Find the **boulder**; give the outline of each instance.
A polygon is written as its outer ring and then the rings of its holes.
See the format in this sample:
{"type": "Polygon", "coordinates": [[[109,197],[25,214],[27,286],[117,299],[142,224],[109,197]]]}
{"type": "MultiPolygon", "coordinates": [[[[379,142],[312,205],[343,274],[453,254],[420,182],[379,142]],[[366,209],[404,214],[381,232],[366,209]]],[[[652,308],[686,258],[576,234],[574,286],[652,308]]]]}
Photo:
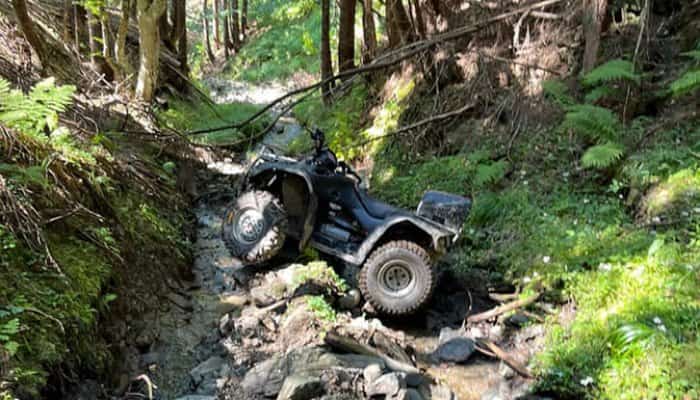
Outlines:
{"type": "Polygon", "coordinates": [[[440,361],[460,363],[465,361],[472,355],[475,350],[475,345],[473,340],[465,337],[457,337],[449,340],[439,345],[439,346],[434,353],[435,358],[440,361]]]}
{"type": "Polygon", "coordinates": [[[302,375],[291,375],[286,378],[277,397],[277,400],[305,400],[321,396],[324,392],[323,382],[317,377],[302,375]]]}
{"type": "Polygon", "coordinates": [[[217,356],[213,356],[211,357],[194,368],[189,372],[190,377],[195,387],[202,386],[203,382],[208,381],[213,381],[224,376],[229,376],[230,368],[227,362],[224,358],[217,356]]]}
{"type": "Polygon", "coordinates": [[[220,296],[219,299],[219,303],[217,309],[222,314],[226,313],[243,308],[249,301],[248,297],[242,295],[234,294],[228,294],[230,295],[220,296]]]}
{"type": "Polygon", "coordinates": [[[407,389],[401,389],[397,394],[392,397],[389,398],[392,400],[424,400],[422,395],[417,391],[417,390],[409,388],[407,389]]]}
{"type": "Polygon", "coordinates": [[[217,396],[203,395],[185,395],[187,396],[180,397],[175,400],[217,400],[217,396]]]}
{"type": "Polygon", "coordinates": [[[366,384],[371,383],[375,381],[383,375],[383,368],[378,364],[372,364],[368,366],[363,370],[363,377],[366,384]]]}
{"type": "Polygon", "coordinates": [[[365,383],[365,392],[368,397],[384,395],[385,396],[390,397],[398,394],[400,390],[406,388],[405,374],[397,372],[393,372],[381,376],[373,381],[365,383]]]}

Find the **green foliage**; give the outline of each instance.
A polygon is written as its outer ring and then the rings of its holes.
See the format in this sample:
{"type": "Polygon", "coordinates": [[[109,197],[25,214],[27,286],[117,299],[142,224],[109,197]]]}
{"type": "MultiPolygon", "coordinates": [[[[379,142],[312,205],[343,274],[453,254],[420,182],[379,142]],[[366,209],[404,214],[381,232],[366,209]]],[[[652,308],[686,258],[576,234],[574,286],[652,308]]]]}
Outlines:
{"type": "Polygon", "coordinates": [[[613,331],[610,338],[611,348],[614,352],[621,353],[626,353],[632,350],[634,347],[646,345],[652,338],[661,333],[656,327],[641,323],[631,323],[629,324],[623,324],[613,331]]]}
{"type": "Polygon", "coordinates": [[[0,121],[10,127],[43,141],[47,140],[46,128],[50,132],[58,129],[58,114],[64,111],[71,102],[75,87],[71,86],[55,86],[55,78],[49,78],[36,84],[27,95],[18,90],[10,90],[7,82],[0,78],[0,121]]]}
{"type": "Polygon", "coordinates": [[[496,183],[502,179],[505,175],[508,165],[507,161],[498,161],[477,165],[476,172],[474,178],[474,184],[480,187],[490,184],[496,183]]]}
{"type": "Polygon", "coordinates": [[[569,94],[569,89],[563,82],[554,80],[550,80],[542,82],[543,91],[544,95],[549,98],[557,104],[562,107],[570,106],[576,103],[575,99],[569,94]]]}
{"type": "Polygon", "coordinates": [[[604,144],[594,146],[587,149],[581,159],[582,165],[586,168],[591,168],[602,169],[607,168],[619,161],[624,153],[624,149],[618,144],[612,142],[608,142],[604,144]]]}
{"type": "Polygon", "coordinates": [[[583,84],[589,87],[598,86],[616,81],[625,81],[639,84],[641,80],[641,76],[634,71],[634,64],[626,60],[616,59],[607,62],[586,74],[583,79],[583,84]]]}
{"type": "Polygon", "coordinates": [[[313,311],[317,318],[326,323],[332,323],[336,322],[337,318],[337,313],[329,303],[325,300],[323,296],[310,296],[307,300],[307,304],[312,311],[313,311]]]}
{"type": "Polygon", "coordinates": [[[584,104],[578,104],[569,108],[562,126],[563,129],[572,129],[577,133],[585,136],[591,139],[604,141],[616,140],[619,136],[622,127],[618,117],[609,109],[592,105],[584,104]]]}
{"type": "Polygon", "coordinates": [[[679,97],[683,95],[691,93],[697,90],[700,86],[700,69],[685,72],[682,76],[671,84],[670,90],[674,97],[679,97]]]}
{"type": "Polygon", "coordinates": [[[315,282],[324,287],[328,288],[329,292],[328,294],[333,291],[340,293],[347,291],[348,287],[345,281],[338,275],[336,271],[325,262],[321,261],[313,261],[303,266],[299,266],[296,270],[293,279],[295,289],[307,282],[315,282]]]}

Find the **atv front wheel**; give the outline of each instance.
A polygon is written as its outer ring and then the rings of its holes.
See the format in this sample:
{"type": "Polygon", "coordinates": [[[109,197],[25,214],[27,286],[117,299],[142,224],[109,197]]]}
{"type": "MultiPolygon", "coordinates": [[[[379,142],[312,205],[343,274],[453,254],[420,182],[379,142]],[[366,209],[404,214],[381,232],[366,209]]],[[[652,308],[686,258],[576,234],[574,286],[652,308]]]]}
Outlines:
{"type": "Polygon", "coordinates": [[[284,243],[286,237],[287,219],[286,212],[281,202],[271,192],[256,190],[243,193],[226,212],[222,228],[222,236],[228,250],[245,264],[257,264],[268,260],[278,254],[284,243]]]}
{"type": "Polygon", "coordinates": [[[376,310],[384,314],[401,315],[413,313],[425,304],[431,296],[436,280],[436,274],[428,254],[425,249],[415,243],[406,241],[392,241],[378,248],[372,253],[362,269],[360,275],[360,287],[364,296],[376,310]]]}

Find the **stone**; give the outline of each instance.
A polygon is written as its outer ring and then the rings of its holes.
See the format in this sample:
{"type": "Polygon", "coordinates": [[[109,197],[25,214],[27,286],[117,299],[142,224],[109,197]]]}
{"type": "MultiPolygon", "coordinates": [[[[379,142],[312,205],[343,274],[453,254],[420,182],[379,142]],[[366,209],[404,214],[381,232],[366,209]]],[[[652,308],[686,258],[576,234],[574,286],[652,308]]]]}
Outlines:
{"type": "Polygon", "coordinates": [[[217,396],[203,395],[185,395],[187,396],[180,397],[175,400],[217,400],[217,396]]]}
{"type": "Polygon", "coordinates": [[[349,310],[353,309],[360,305],[361,300],[361,296],[360,292],[356,289],[351,289],[346,293],[341,296],[338,300],[338,306],[342,309],[349,310]]]}
{"type": "Polygon", "coordinates": [[[505,363],[506,362],[501,361],[498,368],[498,371],[501,376],[506,379],[510,379],[514,377],[515,375],[515,371],[505,363]]]}
{"type": "Polygon", "coordinates": [[[324,394],[324,389],[323,382],[318,377],[314,377],[302,375],[291,375],[286,378],[277,397],[277,400],[305,400],[318,397],[324,394]]]}
{"type": "Polygon", "coordinates": [[[507,323],[517,327],[523,326],[529,322],[529,318],[525,315],[521,313],[517,313],[507,318],[507,323]]]}
{"type": "Polygon", "coordinates": [[[139,365],[142,367],[147,367],[154,364],[158,364],[160,359],[160,354],[156,352],[150,352],[141,355],[139,365]]]}
{"type": "Polygon", "coordinates": [[[371,383],[375,381],[383,375],[383,368],[378,364],[369,364],[363,371],[363,376],[365,383],[371,383]]]}
{"type": "Polygon", "coordinates": [[[255,287],[250,290],[250,296],[257,307],[266,307],[283,298],[286,292],[286,287],[282,281],[273,281],[260,286],[255,287]]]}
{"type": "Polygon", "coordinates": [[[406,383],[408,387],[418,387],[423,384],[426,380],[424,376],[422,374],[418,373],[406,373],[406,383]]]}
{"type": "Polygon", "coordinates": [[[397,394],[393,396],[388,398],[392,400],[424,400],[422,395],[418,391],[414,389],[409,388],[407,389],[401,389],[397,394]]]}
{"type": "Polygon", "coordinates": [[[220,318],[218,328],[219,334],[223,337],[227,336],[233,330],[234,324],[231,316],[227,313],[220,318]]]}
{"type": "Polygon", "coordinates": [[[460,329],[454,329],[449,327],[445,327],[440,330],[440,332],[438,341],[439,345],[445,343],[452,339],[464,336],[464,332],[460,329]]]}
{"type": "Polygon", "coordinates": [[[405,376],[403,373],[393,372],[381,376],[373,381],[365,383],[365,391],[368,397],[383,395],[388,397],[398,394],[400,390],[406,388],[405,376]]]}
{"type": "Polygon", "coordinates": [[[226,367],[228,366],[226,361],[223,357],[216,356],[211,357],[194,368],[189,373],[190,377],[195,385],[196,386],[200,385],[203,380],[212,378],[219,377],[220,372],[226,367]]]}
{"type": "Polygon", "coordinates": [[[424,399],[437,400],[457,400],[456,396],[448,387],[440,385],[423,385],[419,388],[419,392],[424,399]]]}
{"type": "Polygon", "coordinates": [[[460,363],[465,361],[475,352],[475,345],[473,340],[465,337],[457,337],[447,341],[439,346],[434,353],[434,356],[440,361],[460,363]]]}
{"type": "Polygon", "coordinates": [[[219,297],[219,303],[217,309],[220,313],[228,313],[234,310],[240,309],[244,307],[249,301],[248,297],[236,294],[232,294],[228,295],[219,297]]]}

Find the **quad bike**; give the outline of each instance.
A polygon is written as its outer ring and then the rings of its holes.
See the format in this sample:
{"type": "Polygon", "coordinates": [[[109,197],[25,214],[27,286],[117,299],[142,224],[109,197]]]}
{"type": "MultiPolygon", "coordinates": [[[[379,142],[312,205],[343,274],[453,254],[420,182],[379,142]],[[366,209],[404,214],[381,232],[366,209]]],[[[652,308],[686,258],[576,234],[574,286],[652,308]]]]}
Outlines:
{"type": "Polygon", "coordinates": [[[460,235],[463,223],[471,207],[471,200],[459,196],[433,191],[426,192],[415,213],[399,209],[370,197],[360,186],[361,178],[355,171],[326,147],[324,134],[318,130],[310,133],[316,148],[311,156],[299,160],[279,155],[265,148],[258,159],[253,162],[242,180],[237,193],[237,198],[226,213],[222,230],[223,239],[231,253],[246,265],[263,263],[278,254],[287,238],[297,239],[300,251],[308,246],[360,268],[359,281],[362,294],[378,312],[391,315],[404,315],[416,311],[428,301],[436,283],[435,260],[452,246],[460,235]]]}

